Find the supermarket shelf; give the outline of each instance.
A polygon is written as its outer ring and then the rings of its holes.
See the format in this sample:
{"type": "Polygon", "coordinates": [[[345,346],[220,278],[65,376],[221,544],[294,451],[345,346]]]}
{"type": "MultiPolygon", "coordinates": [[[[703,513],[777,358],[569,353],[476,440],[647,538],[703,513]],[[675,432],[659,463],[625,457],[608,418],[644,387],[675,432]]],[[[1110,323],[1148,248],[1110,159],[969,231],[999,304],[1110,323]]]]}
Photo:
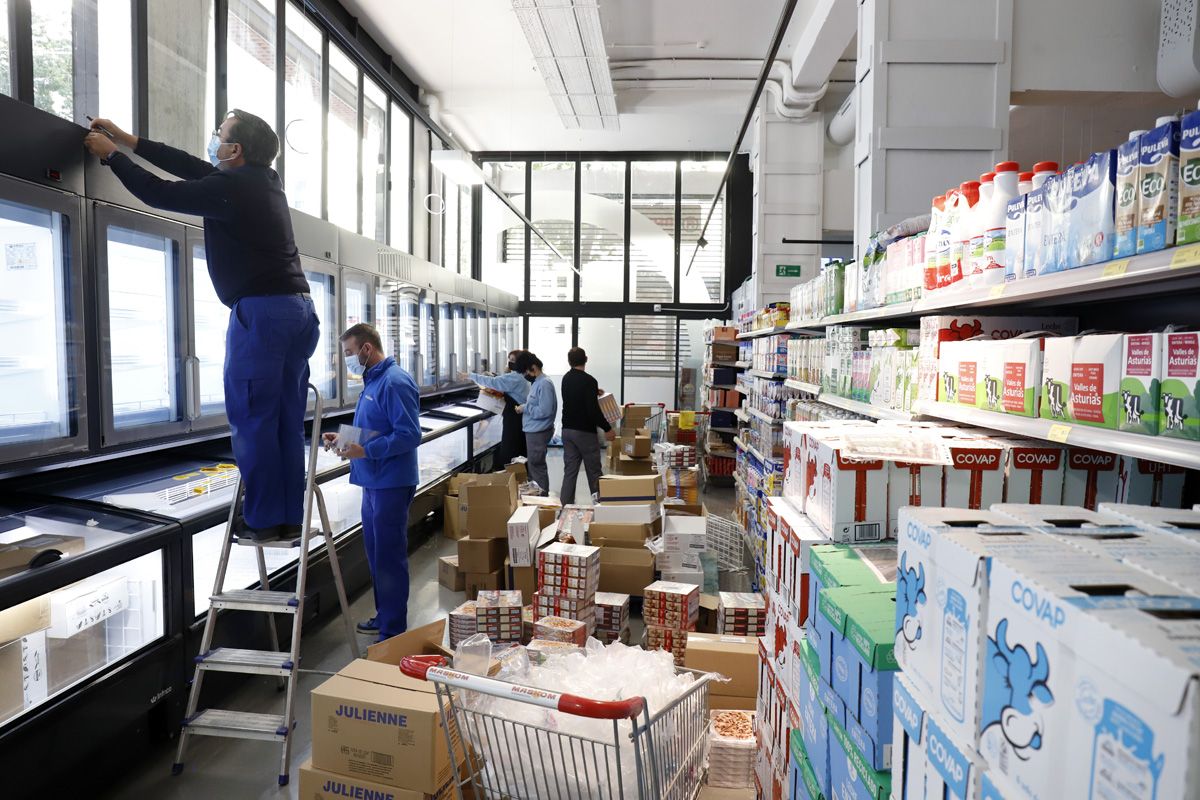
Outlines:
{"type": "Polygon", "coordinates": [[[819,395],[821,391],[820,385],[816,384],[808,383],[792,379],[788,379],[784,381],[785,387],[796,390],[816,395],[819,395]]]}
{"type": "Polygon", "coordinates": [[[705,384],[706,387],[712,389],[718,389],[734,391],[741,391],[736,384],[732,385],[728,384],[705,384]]]}
{"type": "Polygon", "coordinates": [[[751,367],[751,362],[745,361],[737,361],[733,363],[736,368],[747,369],[751,367]]]}
{"type": "Polygon", "coordinates": [[[919,410],[926,416],[972,425],[1027,437],[1041,439],[1175,465],[1190,469],[1200,469],[1200,442],[1139,434],[1081,425],[1053,422],[1049,420],[1008,415],[938,402],[924,402],[919,410]]]}
{"type": "Polygon", "coordinates": [[[739,438],[735,437],[734,442],[737,447],[755,456],[758,460],[763,462],[770,461],[778,462],[783,460],[782,457],[766,456],[751,445],[739,438]]]}
{"type": "Polygon", "coordinates": [[[820,402],[839,408],[877,419],[908,421],[918,418],[919,414],[893,410],[830,394],[821,394],[819,398],[820,402]]]}
{"type": "Polygon", "coordinates": [[[745,409],[740,409],[740,408],[734,411],[735,417],[741,421],[748,423],[749,421],[749,416],[745,409]]]}
{"type": "Polygon", "coordinates": [[[786,374],[771,372],[763,370],[749,369],[746,373],[752,376],[772,380],[786,380],[786,374]]]}
{"type": "Polygon", "coordinates": [[[773,417],[765,413],[753,408],[748,408],[747,410],[750,415],[768,424],[781,424],[785,421],[781,418],[773,417]]]}
{"type": "Polygon", "coordinates": [[[735,436],[733,440],[734,445],[739,449],[744,450],[749,450],[749,446],[739,437],[735,436]]]}
{"type": "Polygon", "coordinates": [[[790,320],[786,327],[787,331],[793,333],[803,332],[824,327],[825,322],[821,319],[809,320],[798,320],[790,320]]]}
{"type": "Polygon", "coordinates": [[[709,430],[717,433],[736,434],[738,429],[734,428],[714,426],[710,426],[709,430]]]}
{"type": "Polygon", "coordinates": [[[708,409],[710,411],[716,411],[736,413],[740,410],[740,407],[727,407],[715,406],[708,409]]]}
{"type": "Polygon", "coordinates": [[[880,319],[896,318],[908,316],[914,313],[914,302],[895,304],[829,316],[821,320],[824,325],[843,324],[880,319]]]}
{"type": "Polygon", "coordinates": [[[772,335],[780,334],[788,332],[786,326],[777,326],[773,328],[768,328],[745,332],[737,335],[738,340],[752,339],[772,335]]]}

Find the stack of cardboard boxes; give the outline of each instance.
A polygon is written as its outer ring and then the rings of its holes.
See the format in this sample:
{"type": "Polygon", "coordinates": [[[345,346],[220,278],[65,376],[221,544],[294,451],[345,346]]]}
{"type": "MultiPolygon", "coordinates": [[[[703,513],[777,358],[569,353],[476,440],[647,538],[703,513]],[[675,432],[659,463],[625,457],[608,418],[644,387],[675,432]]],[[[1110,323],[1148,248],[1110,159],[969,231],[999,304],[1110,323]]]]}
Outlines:
{"type": "Polygon", "coordinates": [[[662,483],[658,475],[648,476],[605,476],[600,479],[599,502],[592,510],[592,519],[588,531],[590,542],[599,549],[601,566],[600,588],[604,591],[641,596],[645,586],[654,580],[655,557],[645,546],[646,541],[663,530],[662,507],[662,483]]]}
{"type": "Polygon", "coordinates": [[[630,595],[622,593],[598,592],[595,599],[596,605],[596,624],[595,637],[604,644],[609,644],[616,640],[628,644],[630,639],[629,619],[630,595]]]}
{"type": "Polygon", "coordinates": [[[609,469],[619,475],[652,475],[657,473],[657,468],[651,456],[653,437],[647,425],[656,410],[654,406],[631,404],[624,407],[616,439],[609,449],[609,469]]]}
{"type": "Polygon", "coordinates": [[[538,590],[534,596],[534,620],[550,615],[584,622],[588,636],[594,631],[596,622],[596,594],[599,588],[601,565],[599,547],[555,542],[538,551],[538,590]]]}
{"type": "Polygon", "coordinates": [[[643,616],[646,627],[646,648],[651,649],[662,649],[672,652],[678,665],[683,665],[688,643],[688,632],[695,630],[698,621],[700,592],[699,585],[665,581],[655,582],[645,587],[645,597],[643,605],[643,616]]]}
{"type": "Polygon", "coordinates": [[[508,550],[508,522],[518,507],[517,480],[515,473],[504,471],[474,476],[460,485],[459,519],[463,525],[467,536],[458,540],[458,567],[465,575],[464,581],[468,599],[473,599],[480,590],[494,590],[504,588],[505,581],[504,566],[508,550]]]}

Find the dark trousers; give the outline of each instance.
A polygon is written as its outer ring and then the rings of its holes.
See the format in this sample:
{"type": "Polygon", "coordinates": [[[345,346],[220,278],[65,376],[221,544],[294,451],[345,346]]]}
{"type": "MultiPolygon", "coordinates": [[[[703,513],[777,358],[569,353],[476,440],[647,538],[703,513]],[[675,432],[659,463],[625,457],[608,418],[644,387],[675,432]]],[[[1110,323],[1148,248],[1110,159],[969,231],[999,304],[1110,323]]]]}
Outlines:
{"type": "Polygon", "coordinates": [[[590,432],[564,428],[562,432],[564,467],[564,479],[560,495],[563,506],[575,503],[577,479],[581,463],[585,470],[590,493],[594,496],[599,490],[599,480],[602,474],[600,440],[595,431],[590,432]]]}
{"type": "Polygon", "coordinates": [[[505,405],[502,417],[502,435],[497,456],[499,463],[495,466],[498,468],[509,463],[513,458],[527,456],[527,448],[525,436],[522,427],[522,418],[515,410],[515,405],[510,397],[505,394],[505,405]]]}
{"type": "Polygon", "coordinates": [[[407,628],[407,611],[410,580],[407,536],[409,509],[415,493],[415,486],[377,489],[363,488],[362,521],[363,536],[372,579],[380,641],[405,632],[407,628]]]}
{"type": "Polygon", "coordinates": [[[224,373],[225,403],[231,431],[232,447],[245,489],[243,519],[250,528],[261,529],[279,525],[301,525],[303,521],[304,467],[304,426],[310,358],[319,340],[319,322],[310,297],[293,295],[243,297],[232,308],[228,327],[224,373]]]}

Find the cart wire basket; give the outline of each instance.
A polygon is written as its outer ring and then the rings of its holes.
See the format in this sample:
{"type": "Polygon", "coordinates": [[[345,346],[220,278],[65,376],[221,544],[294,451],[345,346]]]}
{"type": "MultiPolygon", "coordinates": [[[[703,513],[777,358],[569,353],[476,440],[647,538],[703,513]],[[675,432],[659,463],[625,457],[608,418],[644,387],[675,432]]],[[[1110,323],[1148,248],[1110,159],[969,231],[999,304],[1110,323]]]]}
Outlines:
{"type": "Polygon", "coordinates": [[[453,670],[443,656],[404,657],[400,667],[407,676],[433,682],[453,766],[457,796],[491,800],[693,800],[699,792],[704,772],[709,718],[709,684],[713,675],[684,669],[696,678],[684,693],[662,709],[650,709],[642,696],[605,702],[516,684],[453,670]],[[556,711],[595,721],[594,729],[604,735],[588,736],[559,729],[561,714],[545,713],[543,726],[505,717],[502,704],[473,703],[472,692],[556,711]]]}

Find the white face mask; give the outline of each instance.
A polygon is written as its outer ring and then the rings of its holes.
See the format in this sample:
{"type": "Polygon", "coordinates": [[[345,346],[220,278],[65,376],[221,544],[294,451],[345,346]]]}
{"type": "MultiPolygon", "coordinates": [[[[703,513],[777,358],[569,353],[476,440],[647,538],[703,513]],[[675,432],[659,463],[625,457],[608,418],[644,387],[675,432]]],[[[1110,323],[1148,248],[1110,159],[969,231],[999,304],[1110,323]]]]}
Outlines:
{"type": "Polygon", "coordinates": [[[364,375],[367,365],[360,360],[360,356],[356,354],[354,357],[346,358],[346,367],[348,372],[352,375],[360,378],[364,375]]]}

